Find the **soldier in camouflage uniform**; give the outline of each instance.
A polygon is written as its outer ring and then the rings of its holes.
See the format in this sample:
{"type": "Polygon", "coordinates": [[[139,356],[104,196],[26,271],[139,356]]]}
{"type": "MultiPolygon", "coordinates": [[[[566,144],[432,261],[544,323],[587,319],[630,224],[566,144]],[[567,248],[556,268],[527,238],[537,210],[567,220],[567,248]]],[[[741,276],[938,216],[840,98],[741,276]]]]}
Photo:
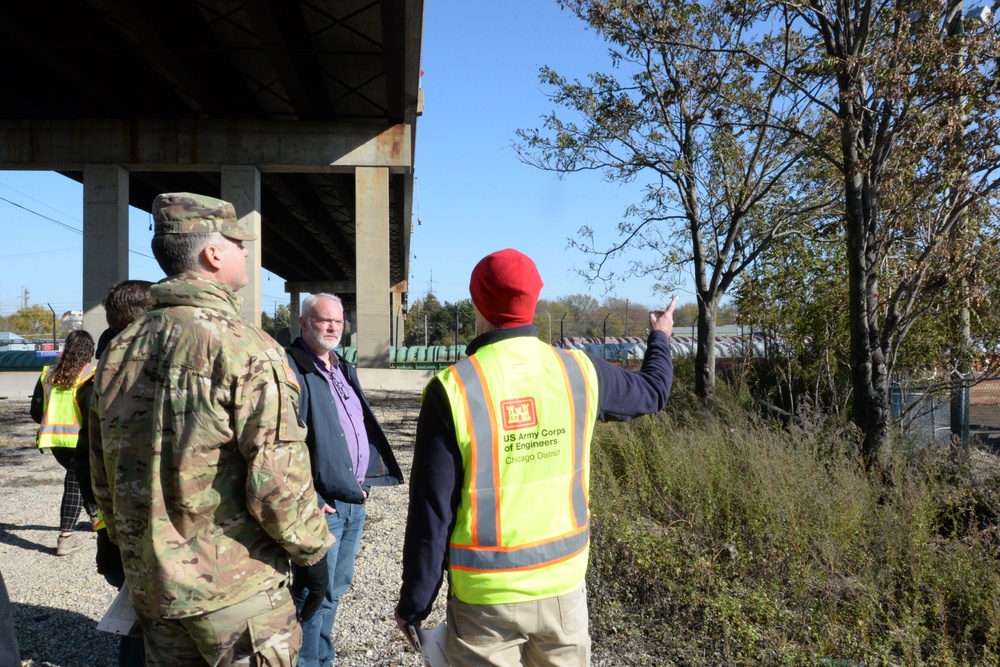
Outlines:
{"type": "Polygon", "coordinates": [[[207,196],[182,193],[158,195],[153,205],[153,253],[168,277],[151,288],[152,309],[113,339],[98,368],[90,425],[93,485],[111,539],[120,546],[132,602],[141,619],[148,665],[294,665],[302,636],[288,584],[289,559],[304,567],[306,587],[319,597],[301,616],[314,612],[325,592],[325,554],[333,542],[313,489],[304,427],[297,417],[298,386],[280,344],[240,317],[240,300],[234,291],[247,284],[246,251],[241,242],[255,237],[238,225],[232,205],[207,196]]]}

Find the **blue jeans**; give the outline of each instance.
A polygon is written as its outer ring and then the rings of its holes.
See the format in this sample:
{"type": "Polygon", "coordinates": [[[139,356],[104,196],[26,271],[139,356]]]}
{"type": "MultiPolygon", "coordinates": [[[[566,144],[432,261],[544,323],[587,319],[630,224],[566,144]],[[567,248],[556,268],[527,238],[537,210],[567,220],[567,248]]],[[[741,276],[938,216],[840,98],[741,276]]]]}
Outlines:
{"type": "MultiPolygon", "coordinates": [[[[365,505],[335,501],[336,513],[325,515],[329,530],[336,540],[327,555],[330,585],[322,605],[313,618],[302,625],[303,640],[297,663],[298,667],[327,667],[332,664],[335,654],[332,633],[340,598],[352,585],[356,555],[359,549],[366,516],[365,505]]],[[[296,605],[300,610],[306,595],[304,591],[296,596],[296,605]]]]}

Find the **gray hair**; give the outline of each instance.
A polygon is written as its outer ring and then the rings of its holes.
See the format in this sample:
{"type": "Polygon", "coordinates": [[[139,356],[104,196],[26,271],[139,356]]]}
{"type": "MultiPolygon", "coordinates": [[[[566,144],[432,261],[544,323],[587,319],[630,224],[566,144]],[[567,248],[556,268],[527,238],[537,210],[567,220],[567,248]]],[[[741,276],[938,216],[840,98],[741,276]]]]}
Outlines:
{"type": "Polygon", "coordinates": [[[302,316],[309,320],[315,305],[320,299],[329,299],[341,305],[343,309],[343,304],[341,298],[333,294],[327,293],[314,293],[303,300],[300,311],[302,316]]]}
{"type": "Polygon", "coordinates": [[[206,233],[155,234],[151,242],[151,248],[154,256],[160,267],[167,276],[175,275],[187,271],[200,269],[199,256],[205,246],[224,243],[224,236],[218,232],[206,233]]]}

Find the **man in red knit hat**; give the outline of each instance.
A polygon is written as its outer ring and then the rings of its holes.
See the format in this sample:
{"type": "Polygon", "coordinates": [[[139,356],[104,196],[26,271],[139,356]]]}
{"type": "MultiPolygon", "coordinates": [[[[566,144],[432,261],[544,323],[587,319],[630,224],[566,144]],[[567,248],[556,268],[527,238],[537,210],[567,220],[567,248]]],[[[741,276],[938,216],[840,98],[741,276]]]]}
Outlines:
{"type": "Polygon", "coordinates": [[[589,550],[589,510],[590,444],[596,420],[625,420],[659,411],[666,405],[673,380],[669,343],[676,297],[667,309],[650,312],[646,355],[641,370],[632,373],[579,351],[554,348],[540,341],[532,321],[543,282],[532,259],[512,248],[483,257],[471,273],[470,290],[480,334],[467,348],[468,358],[438,373],[425,389],[417,430],[403,558],[403,580],[396,620],[411,644],[422,621],[429,615],[446,570],[449,576],[447,653],[452,665],[529,665],[574,666],[590,664],[590,652],[585,581],[589,550]]]}

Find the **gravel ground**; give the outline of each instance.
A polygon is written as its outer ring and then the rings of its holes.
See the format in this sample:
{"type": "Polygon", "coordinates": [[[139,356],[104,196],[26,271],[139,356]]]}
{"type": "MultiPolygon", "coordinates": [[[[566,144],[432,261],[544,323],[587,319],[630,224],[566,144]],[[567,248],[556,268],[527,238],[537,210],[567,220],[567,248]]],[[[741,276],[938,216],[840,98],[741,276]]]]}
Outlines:
{"type": "MultiPolygon", "coordinates": [[[[117,664],[117,638],[96,630],[96,624],[117,593],[95,570],[96,541],[89,539],[87,547],[63,558],[54,555],[64,471],[50,454],[39,452],[33,445],[36,426],[28,414],[29,402],[25,397],[0,400],[0,567],[11,597],[18,641],[24,666],[101,667],[117,664]]],[[[368,509],[368,516],[353,588],[342,598],[335,628],[339,667],[421,665],[419,657],[406,647],[391,615],[398,596],[400,565],[408,486],[376,489],[368,509]]],[[[371,395],[370,398],[407,479],[412,459],[412,441],[419,404],[418,394],[371,395]]],[[[443,595],[427,625],[439,623],[443,614],[443,595]]],[[[81,522],[81,531],[90,528],[81,522]]]]}
{"type": "MultiPolygon", "coordinates": [[[[29,398],[0,398],[0,568],[10,594],[23,667],[109,667],[117,664],[118,638],[96,630],[96,624],[117,594],[95,570],[96,543],[90,534],[86,548],[64,557],[54,556],[64,472],[52,455],[35,449],[34,439],[37,426],[29,416],[29,398]]],[[[337,652],[336,667],[401,667],[422,665],[420,657],[406,646],[393,620],[393,610],[398,597],[408,486],[376,488],[367,510],[367,521],[352,588],[341,600],[335,628],[337,652]]],[[[409,478],[419,401],[418,393],[370,394],[369,399],[389,439],[405,478],[409,478]]],[[[652,664],[640,656],[625,656],[620,646],[593,645],[593,666],[600,667],[629,664],[652,664]]],[[[444,615],[445,585],[425,626],[440,624],[444,615]]],[[[84,514],[79,530],[89,531],[84,514]]]]}

